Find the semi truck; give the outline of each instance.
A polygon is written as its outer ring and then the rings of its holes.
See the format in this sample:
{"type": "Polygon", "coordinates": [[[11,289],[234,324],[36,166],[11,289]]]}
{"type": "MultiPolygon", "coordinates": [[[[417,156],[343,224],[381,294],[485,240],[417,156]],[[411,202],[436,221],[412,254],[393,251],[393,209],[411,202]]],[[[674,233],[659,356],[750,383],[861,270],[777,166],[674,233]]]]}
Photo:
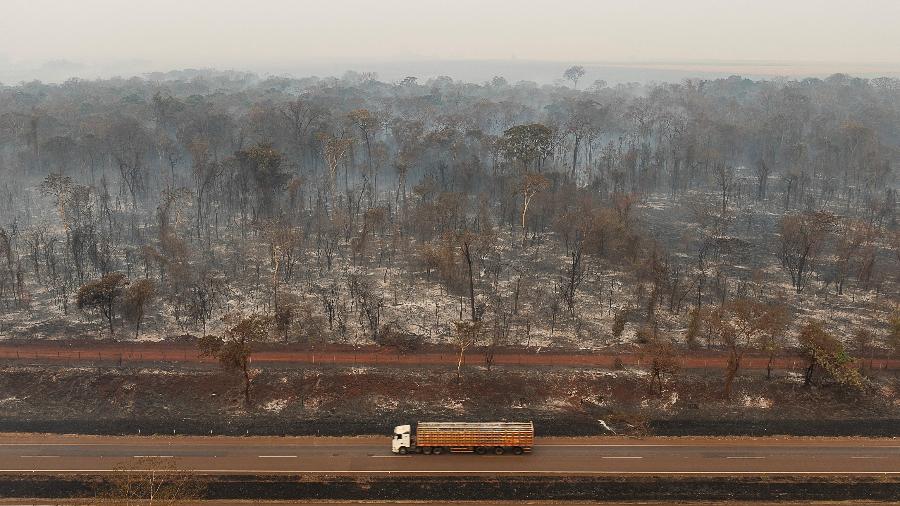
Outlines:
{"type": "Polygon", "coordinates": [[[488,453],[499,455],[509,452],[518,455],[531,451],[534,443],[534,433],[533,422],[417,422],[414,433],[412,425],[395,426],[391,452],[403,455],[410,453],[431,454],[435,455],[452,452],[473,452],[480,455],[488,453]]]}

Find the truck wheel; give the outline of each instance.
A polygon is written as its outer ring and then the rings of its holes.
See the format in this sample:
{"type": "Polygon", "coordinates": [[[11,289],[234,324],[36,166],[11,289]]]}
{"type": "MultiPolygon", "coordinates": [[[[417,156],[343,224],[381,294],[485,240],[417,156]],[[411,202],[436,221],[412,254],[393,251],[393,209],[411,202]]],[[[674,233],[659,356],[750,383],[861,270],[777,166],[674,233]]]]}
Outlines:
{"type": "Polygon", "coordinates": [[[398,453],[401,455],[405,455],[409,452],[408,451],[406,447],[401,447],[400,449],[399,447],[398,453]]]}
{"type": "Polygon", "coordinates": [[[435,447],[432,449],[432,453],[435,455],[439,455],[444,452],[442,447],[435,447]]]}
{"type": "Polygon", "coordinates": [[[475,448],[475,453],[477,453],[479,455],[483,455],[487,453],[487,449],[484,447],[483,447],[480,446],[475,448]]]}
{"type": "Polygon", "coordinates": [[[513,449],[513,453],[516,455],[522,455],[524,450],[520,447],[514,447],[513,449]]]}
{"type": "Polygon", "coordinates": [[[503,455],[504,453],[504,448],[499,446],[498,446],[494,448],[494,453],[497,455],[503,455]]]}
{"type": "Polygon", "coordinates": [[[423,453],[427,455],[433,454],[432,453],[432,448],[430,447],[424,447],[422,450],[423,453]]]}

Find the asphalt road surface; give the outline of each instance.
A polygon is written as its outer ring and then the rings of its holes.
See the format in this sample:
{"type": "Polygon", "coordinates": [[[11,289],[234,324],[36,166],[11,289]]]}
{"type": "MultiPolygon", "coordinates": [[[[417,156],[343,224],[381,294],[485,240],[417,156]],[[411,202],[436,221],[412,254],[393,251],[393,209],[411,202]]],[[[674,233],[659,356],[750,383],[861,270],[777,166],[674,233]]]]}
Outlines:
{"type": "Polygon", "coordinates": [[[146,463],[158,460],[174,467],[206,474],[264,474],[268,473],[442,475],[811,475],[900,475],[900,440],[880,439],[772,438],[662,438],[646,439],[604,438],[539,438],[532,454],[523,456],[458,454],[402,456],[391,454],[389,437],[327,438],[301,437],[124,437],[0,434],[0,473],[23,472],[103,472],[123,468],[156,467],[146,463]]]}

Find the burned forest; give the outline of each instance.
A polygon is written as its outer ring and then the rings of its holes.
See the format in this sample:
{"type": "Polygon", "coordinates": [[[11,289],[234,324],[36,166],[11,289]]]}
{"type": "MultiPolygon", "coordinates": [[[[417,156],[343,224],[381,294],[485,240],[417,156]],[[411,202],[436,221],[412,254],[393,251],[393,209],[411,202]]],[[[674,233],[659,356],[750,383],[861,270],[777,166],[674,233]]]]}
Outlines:
{"type": "Polygon", "coordinates": [[[444,77],[383,82],[373,73],[349,72],[340,78],[263,77],[239,72],[189,71],[149,74],[141,78],[24,83],[0,88],[0,337],[19,342],[189,342],[200,356],[214,357],[241,382],[239,397],[251,404],[252,354],[263,347],[370,349],[402,354],[441,349],[453,355],[455,382],[465,378],[465,363],[491,368],[493,356],[504,351],[633,354],[644,356],[649,391],[662,395],[671,387],[685,358],[710,353],[728,358],[715,393],[730,399],[748,356],[774,361],[788,356],[802,361],[797,382],[863,392],[872,385],[863,369],[866,360],[893,359],[900,350],[900,233],[897,204],[897,168],[900,161],[900,80],[864,79],[838,74],[822,79],[755,81],[738,77],[651,84],[582,83],[583,70],[573,66],[556,84],[510,83],[501,77],[479,84],[444,77]]]}

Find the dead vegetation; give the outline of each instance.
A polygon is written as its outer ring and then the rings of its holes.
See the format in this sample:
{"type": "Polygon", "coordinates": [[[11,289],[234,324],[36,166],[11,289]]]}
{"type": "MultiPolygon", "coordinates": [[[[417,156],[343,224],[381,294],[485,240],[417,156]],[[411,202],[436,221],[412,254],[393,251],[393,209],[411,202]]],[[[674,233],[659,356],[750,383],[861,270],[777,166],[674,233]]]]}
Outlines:
{"type": "Polygon", "coordinates": [[[32,83],[0,87],[0,331],[3,337],[64,340],[74,338],[156,339],[190,334],[242,381],[245,409],[253,409],[257,375],[251,359],[256,346],[273,343],[377,345],[412,351],[435,342],[456,346],[458,385],[465,385],[464,359],[479,348],[489,369],[495,349],[505,346],[645,353],[652,364],[649,384],[641,387],[655,398],[684,397],[677,357],[704,348],[729,354],[729,366],[720,379],[719,397],[734,403],[744,356],[802,348],[809,360],[805,389],[832,381],[862,397],[875,385],[853,371],[854,359],[898,354],[897,308],[900,265],[896,196],[897,111],[897,80],[863,80],[841,75],[800,82],[756,82],[735,78],[638,87],[540,88],[498,81],[479,85],[450,81],[386,83],[350,73],[345,79],[236,80],[208,75],[191,80],[76,82],[58,86],[32,83]]]}
{"type": "Polygon", "coordinates": [[[468,366],[458,380],[455,368],[317,367],[254,370],[252,403],[247,404],[241,376],[215,369],[177,370],[170,369],[6,368],[0,378],[0,405],[4,409],[3,422],[35,420],[51,421],[71,431],[160,432],[235,433],[245,426],[253,433],[382,433],[393,422],[418,418],[457,419],[536,419],[548,434],[608,433],[599,420],[618,434],[642,434],[660,420],[685,420],[681,434],[692,434],[694,421],[717,420],[725,434],[743,424],[807,421],[810,430],[829,434],[827,424],[844,420],[896,420],[900,415],[897,375],[865,373],[867,390],[862,395],[817,372],[810,387],[804,387],[804,372],[778,371],[772,379],[766,379],[763,369],[736,376],[731,400],[721,399],[721,375],[712,372],[686,371],[670,367],[664,352],[657,355],[649,369],[492,368],[468,366]]]}

